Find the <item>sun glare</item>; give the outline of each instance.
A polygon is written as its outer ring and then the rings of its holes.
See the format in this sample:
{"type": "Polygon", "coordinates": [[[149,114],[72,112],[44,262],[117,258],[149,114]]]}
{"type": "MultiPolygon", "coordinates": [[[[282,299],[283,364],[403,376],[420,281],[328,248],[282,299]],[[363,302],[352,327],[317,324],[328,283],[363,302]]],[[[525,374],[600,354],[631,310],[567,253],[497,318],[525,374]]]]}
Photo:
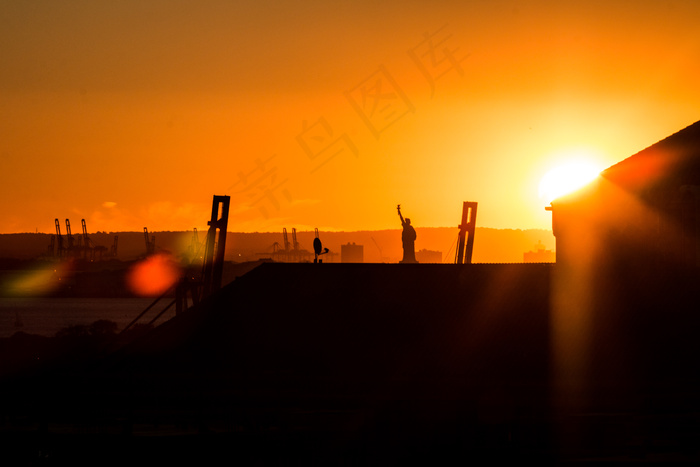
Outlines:
{"type": "Polygon", "coordinates": [[[597,165],[591,162],[578,161],[560,165],[548,171],[541,179],[539,186],[539,196],[548,204],[553,200],[584,186],[597,177],[601,170],[597,165]]]}

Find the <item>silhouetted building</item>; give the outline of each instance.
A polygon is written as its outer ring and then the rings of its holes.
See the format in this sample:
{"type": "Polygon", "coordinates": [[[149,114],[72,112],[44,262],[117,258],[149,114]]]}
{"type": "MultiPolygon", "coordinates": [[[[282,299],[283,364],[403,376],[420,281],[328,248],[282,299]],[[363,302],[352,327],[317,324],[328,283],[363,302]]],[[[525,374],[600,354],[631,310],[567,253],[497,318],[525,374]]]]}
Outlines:
{"type": "Polygon", "coordinates": [[[554,200],[551,205],[553,232],[556,238],[556,263],[571,264],[599,264],[604,260],[628,266],[637,262],[656,265],[681,266],[700,266],[700,121],[688,127],[662,140],[603,171],[597,179],[580,190],[554,200]]]}
{"type": "Polygon", "coordinates": [[[416,260],[420,263],[442,263],[442,252],[424,249],[421,249],[415,253],[416,260]]]}
{"type": "Polygon", "coordinates": [[[556,253],[552,250],[545,249],[545,246],[539,240],[533,251],[525,252],[523,255],[523,262],[528,263],[552,263],[556,261],[556,253]]]}
{"type": "Polygon", "coordinates": [[[345,245],[341,245],[341,263],[363,263],[363,245],[357,245],[353,242],[345,245]]]}

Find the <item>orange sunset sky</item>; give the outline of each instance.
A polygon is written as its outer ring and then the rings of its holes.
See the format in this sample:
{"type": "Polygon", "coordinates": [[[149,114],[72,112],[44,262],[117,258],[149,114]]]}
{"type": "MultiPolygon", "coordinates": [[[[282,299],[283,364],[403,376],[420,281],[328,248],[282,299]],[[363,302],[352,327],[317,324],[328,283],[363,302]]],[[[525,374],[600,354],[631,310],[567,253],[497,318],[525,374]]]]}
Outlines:
{"type": "Polygon", "coordinates": [[[550,170],[575,158],[590,160],[602,169],[700,119],[700,2],[694,1],[270,1],[6,1],[0,3],[0,186],[1,232],[53,232],[55,218],[70,218],[75,227],[85,217],[90,231],[206,229],[213,194],[231,195],[230,231],[276,231],[282,228],[348,230],[399,228],[396,203],[417,227],[457,226],[463,201],[479,201],[477,226],[499,228],[551,228],[551,219],[537,190],[541,178],[550,170]]]}

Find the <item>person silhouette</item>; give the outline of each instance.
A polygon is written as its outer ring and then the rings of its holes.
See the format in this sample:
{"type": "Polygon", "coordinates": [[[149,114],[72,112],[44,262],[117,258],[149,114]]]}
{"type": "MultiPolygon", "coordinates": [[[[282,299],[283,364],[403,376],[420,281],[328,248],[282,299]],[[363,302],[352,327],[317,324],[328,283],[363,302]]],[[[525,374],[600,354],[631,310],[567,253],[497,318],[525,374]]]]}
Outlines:
{"type": "Polygon", "coordinates": [[[315,255],[314,259],[314,263],[321,263],[324,261],[318,257],[329,252],[329,248],[322,248],[322,243],[319,237],[318,229],[315,229],[315,237],[313,243],[314,251],[315,255]]]}
{"type": "Polygon", "coordinates": [[[416,233],[409,218],[404,219],[401,213],[400,206],[399,204],[397,208],[399,216],[400,217],[403,229],[402,233],[403,253],[403,258],[399,263],[416,263],[414,244],[416,237],[416,233]]]}

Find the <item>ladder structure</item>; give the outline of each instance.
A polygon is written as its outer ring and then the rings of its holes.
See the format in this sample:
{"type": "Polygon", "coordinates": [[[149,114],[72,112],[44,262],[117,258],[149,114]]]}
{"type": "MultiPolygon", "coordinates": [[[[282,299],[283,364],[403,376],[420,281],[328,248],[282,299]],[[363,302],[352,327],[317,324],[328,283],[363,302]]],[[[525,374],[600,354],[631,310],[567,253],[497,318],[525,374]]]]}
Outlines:
{"type": "Polygon", "coordinates": [[[209,229],[207,233],[205,251],[203,274],[202,280],[203,286],[202,296],[206,297],[221,288],[222,282],[224,259],[227,231],[230,200],[229,196],[214,195],[212,207],[211,219],[208,223],[209,229]]]}
{"type": "Polygon", "coordinates": [[[459,225],[459,229],[458,243],[456,251],[456,264],[471,264],[473,251],[477,209],[477,202],[463,202],[463,211],[461,224],[459,225]]]}

